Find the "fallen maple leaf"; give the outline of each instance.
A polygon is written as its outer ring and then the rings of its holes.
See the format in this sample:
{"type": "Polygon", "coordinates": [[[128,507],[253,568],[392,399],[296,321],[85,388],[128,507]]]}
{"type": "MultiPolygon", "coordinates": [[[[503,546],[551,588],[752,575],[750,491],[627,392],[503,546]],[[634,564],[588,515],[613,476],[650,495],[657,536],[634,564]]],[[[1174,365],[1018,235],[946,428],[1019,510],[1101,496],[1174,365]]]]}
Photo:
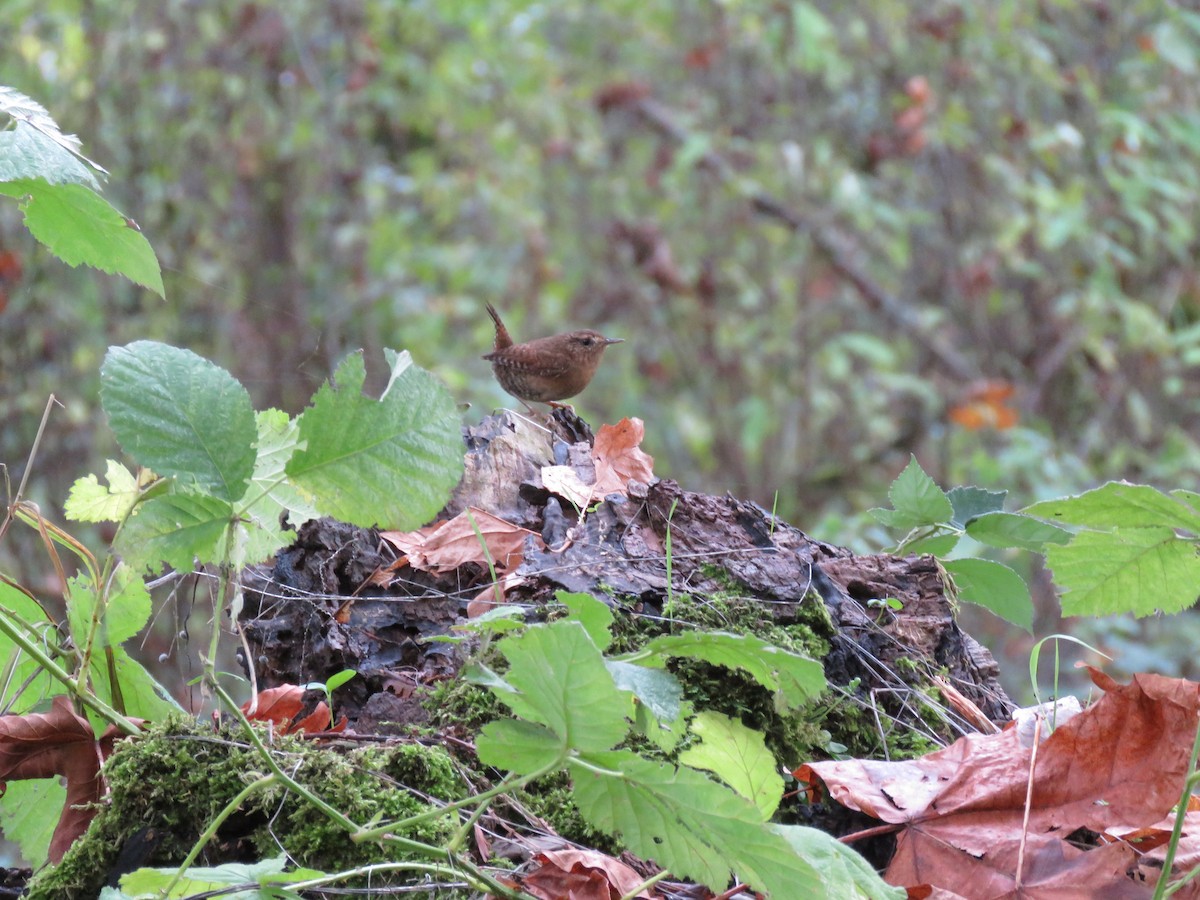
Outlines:
{"type": "Polygon", "coordinates": [[[67,780],[66,803],[49,845],[48,858],[51,863],[58,863],[66,851],[87,828],[96,812],[96,805],[102,797],[103,784],[100,774],[100,764],[111,754],[114,743],[122,734],[113,726],[108,727],[98,742],[88,720],[76,714],[65,695],[54,696],[50,713],[0,716],[0,780],[18,780],[61,776],[67,780]]]}
{"type": "Polygon", "coordinates": [[[516,525],[482,510],[471,507],[425,534],[418,532],[382,532],[381,536],[407,555],[409,564],[414,568],[438,574],[454,571],[466,563],[477,563],[487,567],[489,555],[497,569],[512,571],[523,561],[523,550],[526,537],[532,534],[539,543],[541,538],[534,532],[516,525]]]}
{"type": "Polygon", "coordinates": [[[838,802],[900,827],[896,851],[884,877],[895,885],[929,884],[970,897],[1033,896],[1138,898],[1153,893],[1153,867],[1136,874],[1140,854],[1122,840],[1082,850],[1068,839],[1082,828],[1095,833],[1156,825],[1168,814],[1183,790],[1200,703],[1200,684],[1152,675],[1135,675],[1130,685],[1121,685],[1092,668],[1092,679],[1105,693],[1095,704],[1059,728],[1036,748],[1027,834],[1023,824],[1033,748],[1023,747],[1014,728],[997,735],[970,735],[941,750],[918,759],[895,763],[858,760],[812,763],[795,770],[796,778],[813,784],[818,777],[838,802]],[[1024,859],[1018,876],[1017,858],[1024,859]]]}

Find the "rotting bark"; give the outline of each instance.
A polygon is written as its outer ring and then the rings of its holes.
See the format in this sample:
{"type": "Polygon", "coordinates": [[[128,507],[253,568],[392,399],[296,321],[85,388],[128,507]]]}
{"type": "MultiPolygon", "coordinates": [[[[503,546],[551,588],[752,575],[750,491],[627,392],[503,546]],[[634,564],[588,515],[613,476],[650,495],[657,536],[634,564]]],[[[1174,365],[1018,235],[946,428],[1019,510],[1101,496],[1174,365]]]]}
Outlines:
{"type": "MultiPolygon", "coordinates": [[[[836,629],[823,663],[831,684],[849,686],[874,710],[877,700],[891,718],[920,717],[901,697],[939,671],[991,720],[1005,720],[1013,707],[997,681],[998,669],[990,654],[955,624],[938,566],[931,557],[854,556],[850,551],[811,538],[752,502],[683,491],[673,480],[628,484],[628,495],[610,494],[583,515],[541,484],[541,466],[572,464],[586,483],[593,479],[590,428],[572,414],[558,409],[546,428],[507,412],[465,429],[467,471],[442,519],[473,505],[542,535],[544,549],[527,539],[523,563],[503,580],[506,602],[538,605],[552,601],[556,590],[586,591],[630,613],[659,617],[669,597],[737,594],[761,605],[764,623],[785,626],[798,622],[803,604],[823,602],[836,629]],[[867,608],[868,600],[900,599],[903,609],[867,608]],[[670,529],[670,585],[665,543],[670,529]]],[[[469,600],[491,587],[491,574],[485,565],[469,563],[439,576],[407,566],[376,531],[318,519],[300,526],[295,544],[278,554],[275,567],[248,572],[242,624],[256,663],[259,687],[320,681],[348,667],[360,674],[339,691],[337,708],[359,732],[396,730],[427,717],[420,705],[421,686],[453,675],[463,660],[455,645],[422,641],[461,620],[469,600]]],[[[949,719],[944,723],[951,736],[964,728],[949,719]]]]}

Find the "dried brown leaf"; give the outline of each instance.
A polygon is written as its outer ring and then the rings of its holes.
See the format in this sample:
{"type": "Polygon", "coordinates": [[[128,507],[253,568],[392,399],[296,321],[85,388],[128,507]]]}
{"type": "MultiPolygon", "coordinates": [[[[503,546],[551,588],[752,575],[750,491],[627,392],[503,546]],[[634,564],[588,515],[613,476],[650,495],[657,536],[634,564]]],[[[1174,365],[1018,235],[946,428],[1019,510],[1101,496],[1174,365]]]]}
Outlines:
{"type": "Polygon", "coordinates": [[[523,548],[526,537],[532,535],[540,542],[540,537],[534,532],[508,522],[483,510],[471,507],[422,537],[419,531],[406,533],[385,532],[380,535],[408,555],[410,565],[414,568],[438,574],[453,571],[468,563],[488,564],[488,554],[498,569],[513,571],[523,560],[523,548]],[[480,534],[487,549],[486,556],[480,542],[480,534]]]}
{"type": "Polygon", "coordinates": [[[633,479],[647,485],[653,480],[653,458],[639,448],[644,436],[644,422],[638,418],[626,418],[614,426],[604,425],[597,434],[593,448],[596,474],[595,495],[601,497],[613,492],[628,494],[628,483],[633,479]]]}

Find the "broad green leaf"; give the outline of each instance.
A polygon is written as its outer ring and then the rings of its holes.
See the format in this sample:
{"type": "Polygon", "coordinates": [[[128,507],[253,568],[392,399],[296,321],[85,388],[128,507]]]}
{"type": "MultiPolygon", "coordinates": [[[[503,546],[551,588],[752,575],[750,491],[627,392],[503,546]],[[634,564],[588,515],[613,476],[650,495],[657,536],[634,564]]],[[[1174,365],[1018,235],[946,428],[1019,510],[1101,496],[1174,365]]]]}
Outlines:
{"type": "MultiPolygon", "coordinates": [[[[63,689],[4,632],[0,630],[0,704],[12,714],[24,714],[46,698],[56,693],[62,693],[63,689]]],[[[0,613],[8,626],[25,635],[38,645],[47,648],[55,647],[56,624],[36,600],[10,584],[0,580],[0,613]]]]}
{"type": "Polygon", "coordinates": [[[459,632],[500,634],[516,630],[525,627],[526,610],[522,607],[515,605],[503,605],[490,609],[478,616],[465,622],[451,626],[453,630],[459,632]]]}
{"type": "Polygon", "coordinates": [[[601,651],[606,650],[611,642],[611,626],[614,620],[612,610],[603,602],[590,594],[559,591],[556,595],[557,600],[567,606],[573,619],[580,622],[601,651]]]}
{"type": "Polygon", "coordinates": [[[567,748],[562,736],[543,725],[521,720],[502,719],[490,722],[483,727],[476,739],[476,748],[480,761],[488,765],[511,771],[519,775],[528,775],[559,763],[565,759],[567,748]]]}
{"type": "Polygon", "coordinates": [[[826,689],[823,667],[813,660],[779,649],[754,636],[695,631],[655,638],[630,658],[645,665],[662,666],[668,657],[688,657],[731,668],[744,670],[762,686],[776,693],[776,705],[794,710],[826,689]]]}
{"type": "Polygon", "coordinates": [[[682,694],[682,690],[677,679],[667,672],[617,660],[605,660],[605,664],[618,689],[630,692],[653,713],[658,720],[664,723],[674,722],[679,714],[682,694]]]}
{"type": "Polygon", "coordinates": [[[173,476],[185,487],[193,486],[222,500],[235,501],[244,495],[255,464],[257,435],[253,411],[247,391],[227,372],[190,351],[151,341],[138,341],[123,347],[110,347],[101,370],[101,402],[119,443],[134,459],[162,475],[173,476]]]}
{"type": "Polygon", "coordinates": [[[1192,605],[1200,594],[1200,565],[1194,541],[1180,538],[1170,527],[1153,528],[1123,528],[1107,533],[1085,531],[1078,534],[1066,546],[1050,546],[1045,555],[1055,581],[1063,590],[1062,609],[1065,615],[1101,615],[1130,612],[1139,617],[1154,614],[1157,610],[1173,613],[1192,605]]]}
{"type": "MultiPolygon", "coordinates": [[[[97,696],[102,700],[122,710],[126,715],[153,721],[161,721],[166,715],[184,712],[183,708],[151,674],[122,647],[112,647],[95,655],[92,662],[92,679],[97,696]],[[119,688],[119,692],[113,689],[113,677],[119,688]]],[[[101,733],[107,725],[89,711],[88,715],[97,733],[101,733]]]]}
{"type": "Polygon", "coordinates": [[[95,475],[89,475],[76,481],[70,491],[64,510],[66,517],[75,521],[88,522],[120,522],[130,513],[138,498],[140,490],[137,479],[130,470],[118,462],[108,459],[106,471],[107,487],[101,485],[95,475]]]}
{"type": "Polygon", "coordinates": [[[965,529],[969,536],[983,544],[999,548],[1015,548],[1041,553],[1047,544],[1066,544],[1071,538],[1071,533],[1052,524],[1021,514],[1001,512],[983,514],[970,522],[965,529]]]}
{"type": "Polygon", "coordinates": [[[888,885],[861,855],[826,832],[803,826],[772,824],[771,828],[788,842],[797,854],[809,862],[823,877],[830,897],[849,898],[864,898],[868,900],[904,900],[909,895],[905,889],[888,885]]]}
{"type": "Polygon", "coordinates": [[[504,694],[510,695],[518,693],[517,689],[506,681],[503,677],[487,666],[477,661],[470,661],[463,666],[460,676],[469,683],[490,689],[498,695],[504,694]]]}
{"type": "Polygon", "coordinates": [[[672,721],[666,721],[656,718],[646,705],[641,703],[635,705],[634,726],[637,732],[650,740],[661,750],[669,754],[675,748],[686,734],[688,722],[694,711],[691,703],[684,702],[680,704],[679,715],[672,721]]]}
{"type": "Polygon", "coordinates": [[[870,510],[871,514],[884,525],[895,529],[908,530],[916,527],[946,523],[951,520],[954,510],[948,497],[925,472],[913,456],[907,466],[891,485],[888,495],[894,508],[890,510],[878,508],[870,510]]]}
{"type": "Polygon", "coordinates": [[[285,468],[292,481],[326,514],[360,526],[382,525],[399,530],[410,530],[424,524],[443,507],[464,468],[461,424],[452,397],[433,376],[411,363],[406,352],[396,360],[388,390],[378,402],[362,395],[364,364],[361,354],[353,354],[343,361],[334,375],[335,386],[324,384],[298,422],[302,445],[285,468]]]}
{"type": "Polygon", "coordinates": [[[261,562],[295,538],[295,527],[319,516],[319,512],[287,479],[285,473],[286,464],[298,445],[298,423],[279,410],[269,409],[256,414],[257,453],[247,497],[251,501],[238,510],[247,521],[245,557],[249,563],[261,562]],[[290,529],[281,526],[281,517],[286,512],[290,529]]]}
{"type": "Polygon", "coordinates": [[[987,514],[1002,511],[1007,491],[993,492],[974,486],[958,486],[946,492],[947,499],[951,502],[953,512],[950,522],[959,528],[964,528],[976,517],[987,514]]]}
{"type": "Polygon", "coordinates": [[[1150,527],[1161,526],[1180,529],[1200,535],[1200,513],[1186,501],[1186,494],[1176,497],[1165,494],[1153,487],[1122,482],[1110,482],[1100,487],[1076,496],[1060,498],[1038,503],[1024,509],[1023,513],[1072,525],[1101,529],[1150,527]]]}
{"type": "Polygon", "coordinates": [[[56,778],[9,780],[4,793],[4,802],[0,803],[0,826],[6,838],[17,843],[25,862],[36,868],[47,862],[49,845],[57,825],[60,813],[67,801],[65,786],[56,778]]]}
{"type": "Polygon", "coordinates": [[[938,534],[908,542],[903,545],[903,552],[907,555],[930,555],[941,557],[948,555],[960,541],[960,535],[956,533],[949,534],[938,534]]]}
{"type": "Polygon", "coordinates": [[[626,696],[616,688],[599,650],[580,623],[568,620],[533,627],[521,634],[508,637],[498,646],[511,665],[504,680],[519,692],[514,694],[496,690],[496,697],[521,717],[547,726],[572,748],[582,751],[606,750],[626,736],[629,727],[624,715],[626,696]]]}
{"type": "Polygon", "coordinates": [[[98,615],[100,620],[96,628],[92,648],[93,653],[107,646],[118,645],[138,633],[148,623],[151,613],[151,600],[144,583],[129,565],[118,565],[107,585],[108,597],[104,610],[98,610],[97,595],[89,577],[83,574],[69,580],[68,622],[73,641],[78,648],[84,647],[91,631],[93,617],[98,615]]]}
{"type": "Polygon", "coordinates": [[[742,881],[777,898],[823,898],[827,896],[820,875],[790,848],[788,841],[765,825],[760,811],[740,795],[693,769],[652,762],[626,750],[589,754],[568,762],[573,781],[573,796],[583,817],[596,827],[619,838],[635,854],[654,859],[678,877],[695,879],[717,892],[727,888],[732,869],[742,881]]]}
{"type": "Polygon", "coordinates": [[[0,193],[17,198],[28,230],[45,247],[70,266],[85,264],[111,274],[119,274],[163,297],[165,293],[159,264],[151,246],[139,228],[87,185],[74,183],[52,184],[40,178],[0,182],[0,193]]]}
{"type": "Polygon", "coordinates": [[[960,600],[980,605],[1009,622],[1032,633],[1033,617],[1033,604],[1028,587],[1018,574],[1009,567],[995,561],[973,558],[942,562],[943,567],[952,577],[960,600]]]}
{"type": "Polygon", "coordinates": [[[224,560],[225,536],[234,512],[228,502],[206,495],[181,492],[153,499],[142,504],[137,514],[128,520],[115,539],[114,547],[134,571],[154,573],[161,570],[163,564],[184,572],[193,571],[195,558],[203,564],[224,560]]]}
{"type": "Polygon", "coordinates": [[[682,764],[711,772],[758,808],[764,821],[769,820],[779,805],[784,789],[784,782],[774,756],[766,747],[762,734],[725,715],[711,711],[701,711],[691,725],[689,730],[701,740],[679,754],[678,761],[682,764]]]}

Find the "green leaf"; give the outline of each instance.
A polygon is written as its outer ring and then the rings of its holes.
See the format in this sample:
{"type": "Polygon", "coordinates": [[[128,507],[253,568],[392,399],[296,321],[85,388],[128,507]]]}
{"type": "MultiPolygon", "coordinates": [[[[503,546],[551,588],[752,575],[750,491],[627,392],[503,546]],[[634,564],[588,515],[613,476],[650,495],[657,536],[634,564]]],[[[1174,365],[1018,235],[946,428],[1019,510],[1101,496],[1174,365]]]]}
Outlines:
{"type": "Polygon", "coordinates": [[[88,576],[80,575],[69,580],[68,623],[74,644],[80,648],[85,646],[93,618],[98,616],[100,620],[94,638],[93,653],[108,646],[118,645],[138,633],[148,623],[151,613],[151,600],[144,583],[128,565],[118,565],[107,585],[107,603],[100,610],[96,591],[88,576]]]}
{"type": "Polygon", "coordinates": [[[120,522],[130,513],[138,498],[140,489],[136,478],[130,470],[116,461],[108,460],[106,471],[107,487],[101,485],[94,474],[77,480],[71,488],[64,510],[66,517],[75,521],[88,522],[120,522]]]}
{"type": "Polygon", "coordinates": [[[243,387],[227,372],[189,351],[156,342],[138,341],[123,347],[110,347],[101,370],[101,401],[119,443],[134,459],[162,475],[175,476],[184,487],[194,486],[222,500],[235,501],[244,495],[254,468],[257,432],[249,396],[243,387]]]}
{"type": "Polygon", "coordinates": [[[1024,509],[1023,513],[1072,525],[1104,529],[1165,526],[1184,530],[1194,534],[1200,534],[1200,514],[1187,500],[1187,492],[1172,497],[1148,485],[1137,485],[1124,482],[1110,482],[1100,487],[1076,496],[1055,499],[1038,503],[1024,509]]]}
{"type": "Polygon", "coordinates": [[[1085,531],[1078,534],[1066,546],[1050,546],[1045,557],[1057,584],[1063,588],[1062,609],[1065,615],[1101,615],[1130,612],[1139,617],[1151,615],[1159,609],[1169,614],[1193,605],[1200,594],[1200,566],[1194,541],[1181,538],[1169,527],[1153,528],[1123,528],[1107,533],[1085,531]]]}
{"type": "Polygon", "coordinates": [[[451,396],[433,376],[412,364],[407,352],[396,358],[388,390],[379,402],[365,397],[361,393],[365,372],[361,354],[350,355],[338,368],[333,379],[337,386],[323,385],[300,418],[300,438],[304,445],[289,461],[286,474],[327,514],[360,526],[382,525],[399,530],[409,530],[424,524],[443,507],[463,470],[463,449],[460,420],[451,396]]]}
{"type": "Polygon", "coordinates": [[[583,817],[594,826],[621,839],[635,854],[654,859],[678,877],[695,879],[717,892],[727,888],[732,869],[742,881],[777,898],[803,897],[818,900],[827,896],[820,875],[794,851],[786,840],[765,825],[760,811],[737,793],[692,769],[648,761],[627,750],[588,754],[568,763],[573,781],[573,796],[583,817]]]}
{"type": "Polygon", "coordinates": [[[67,802],[65,786],[56,778],[9,780],[4,795],[4,802],[0,804],[0,825],[6,838],[17,843],[26,863],[36,868],[47,862],[49,846],[58,822],[58,812],[64,809],[67,802]]]}
{"type": "Polygon", "coordinates": [[[302,868],[283,871],[289,860],[282,855],[256,863],[229,863],[214,867],[190,867],[169,892],[163,893],[175,876],[177,869],[139,869],[120,877],[121,891],[137,900],[144,898],[182,898],[221,890],[222,898],[241,898],[245,900],[266,900],[270,898],[300,898],[298,894],[281,886],[325,877],[323,872],[302,868]],[[228,892],[228,887],[247,884],[256,885],[261,889],[228,892]]]}
{"type": "Polygon", "coordinates": [[[523,607],[515,605],[505,605],[492,608],[472,619],[452,626],[455,632],[476,633],[501,634],[523,628],[525,624],[526,611],[523,607]]]}
{"type": "Polygon", "coordinates": [[[277,550],[294,539],[295,528],[307,521],[319,516],[319,512],[287,479],[285,473],[286,464],[298,445],[299,435],[298,423],[279,410],[269,409],[256,414],[257,454],[248,495],[253,501],[237,510],[242,518],[246,519],[246,543],[244,554],[247,562],[254,563],[267,559],[277,550]],[[286,512],[290,528],[281,526],[281,517],[286,512]]]}
{"type": "Polygon", "coordinates": [[[153,573],[161,570],[164,563],[178,571],[189,572],[194,570],[196,558],[203,564],[224,560],[225,535],[234,513],[229,502],[205,495],[180,492],[152,499],[140,505],[137,514],[127,521],[115,539],[114,547],[135,571],[153,573]]]}
{"type": "Polygon", "coordinates": [[[779,805],[784,789],[784,781],[778,771],[776,759],[766,747],[762,734],[725,715],[710,711],[701,711],[689,728],[701,740],[678,755],[678,762],[711,772],[757,807],[764,821],[770,819],[779,805]]]}
{"type": "Polygon", "coordinates": [[[81,141],[75,136],[63,133],[46,108],[12,87],[0,86],[0,112],[13,120],[11,129],[0,129],[0,182],[39,177],[52,184],[81,183],[98,190],[100,186],[90,169],[107,175],[103,168],[81,154],[81,141]]]}
{"type": "Polygon", "coordinates": [[[776,707],[796,709],[825,690],[826,683],[822,666],[811,659],[779,649],[752,635],[739,635],[720,632],[695,632],[656,637],[629,659],[647,665],[662,666],[669,657],[688,657],[731,668],[744,670],[762,686],[776,693],[776,707]]]}
{"type": "Polygon", "coordinates": [[[588,593],[570,593],[559,590],[556,594],[557,601],[567,606],[572,618],[581,623],[601,652],[607,648],[612,640],[610,628],[614,620],[613,612],[605,603],[588,593]]]}
{"type": "MultiPolygon", "coordinates": [[[[119,707],[129,716],[160,722],[165,716],[184,712],[183,708],[151,674],[122,647],[111,647],[93,658],[91,673],[97,696],[106,703],[119,707]],[[120,689],[119,697],[113,686],[114,678],[120,689]]],[[[96,721],[94,714],[88,713],[98,734],[107,723],[96,721]]]]}
{"type": "MultiPolygon", "coordinates": [[[[62,692],[62,688],[5,633],[0,631],[0,701],[5,709],[14,714],[27,713],[44,698],[62,692]]],[[[4,615],[13,628],[24,634],[37,644],[51,648],[57,645],[55,622],[35,599],[7,582],[0,580],[0,615],[4,615]]]]}
{"type": "Polygon", "coordinates": [[[772,824],[771,828],[788,842],[797,854],[809,862],[823,877],[830,897],[865,898],[872,900],[904,900],[909,895],[905,889],[888,885],[864,858],[852,849],[825,832],[810,827],[772,824]]]}
{"type": "Polygon", "coordinates": [[[946,556],[953,550],[960,540],[960,535],[956,533],[949,534],[937,534],[911,541],[902,545],[904,554],[919,555],[929,554],[938,557],[946,556]]]}
{"type": "Polygon", "coordinates": [[[673,723],[679,714],[682,695],[682,690],[677,679],[672,675],[663,671],[616,660],[605,660],[605,664],[618,689],[630,692],[653,713],[658,720],[665,723],[673,723]]]}
{"type": "Polygon", "coordinates": [[[326,691],[331,694],[343,685],[347,683],[359,674],[354,669],[345,669],[329,677],[325,684],[326,691]]]}
{"type": "Polygon", "coordinates": [[[159,264],[152,248],[140,229],[91,188],[78,183],[52,184],[40,178],[0,182],[0,193],[19,199],[26,227],[35,238],[70,267],[82,263],[111,274],[119,274],[163,297],[165,293],[159,264]]]}
{"type": "Polygon", "coordinates": [[[694,711],[691,703],[683,702],[680,707],[678,716],[672,721],[666,721],[656,718],[646,705],[642,703],[636,704],[634,719],[635,730],[652,742],[662,751],[669,753],[677,746],[686,733],[688,722],[694,711]]]}
{"type": "Polygon", "coordinates": [[[950,522],[962,530],[973,519],[984,514],[1002,511],[1007,491],[994,492],[973,486],[958,486],[947,491],[946,495],[951,504],[953,512],[950,522]]]}
{"type": "Polygon", "coordinates": [[[599,650],[580,623],[561,619],[551,624],[532,627],[522,634],[508,637],[498,646],[511,665],[504,680],[520,693],[496,692],[497,697],[521,717],[547,726],[572,748],[584,751],[609,749],[628,733],[628,724],[624,716],[625,696],[615,686],[599,650]]]}
{"type": "Polygon", "coordinates": [[[973,558],[942,562],[943,567],[952,577],[960,600],[980,605],[1009,622],[1032,633],[1033,617],[1033,604],[1028,587],[1018,574],[1009,567],[995,561],[973,558]]]}
{"type": "Polygon", "coordinates": [[[488,765],[508,770],[520,775],[528,775],[559,764],[565,759],[567,747],[563,737],[545,726],[531,722],[511,719],[501,719],[487,723],[476,738],[476,748],[480,761],[488,765]]]}
{"type": "Polygon", "coordinates": [[[972,538],[986,545],[999,548],[1015,548],[1041,553],[1047,544],[1066,544],[1071,538],[1071,532],[1049,523],[1040,521],[1022,514],[999,512],[980,515],[966,526],[966,533],[972,538]]]}
{"type": "Polygon", "coordinates": [[[875,518],[886,526],[901,530],[909,530],[916,527],[948,523],[954,514],[953,506],[947,496],[923,470],[913,455],[908,465],[892,484],[889,491],[889,497],[894,508],[890,510],[877,508],[869,511],[875,518]]]}

